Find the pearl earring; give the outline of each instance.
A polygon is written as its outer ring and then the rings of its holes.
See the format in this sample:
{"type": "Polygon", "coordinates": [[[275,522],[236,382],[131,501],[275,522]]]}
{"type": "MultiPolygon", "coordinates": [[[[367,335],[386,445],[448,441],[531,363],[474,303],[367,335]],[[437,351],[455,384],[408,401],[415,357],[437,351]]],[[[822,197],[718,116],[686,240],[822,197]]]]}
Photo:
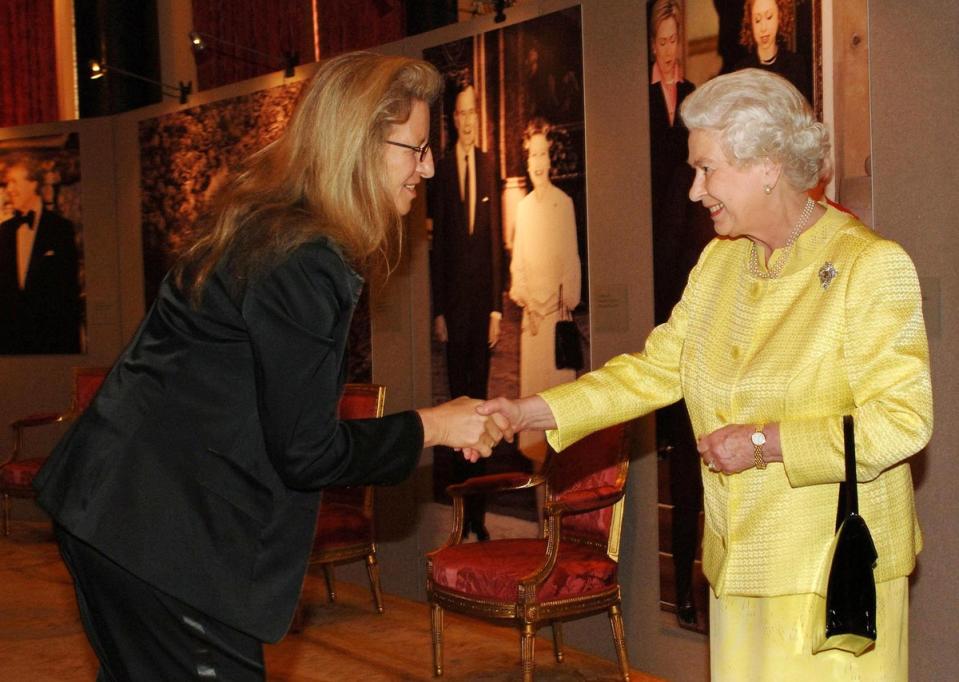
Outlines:
{"type": "Polygon", "coordinates": [[[766,195],[770,195],[772,191],[772,186],[766,184],[764,185],[763,186],[763,190],[766,195]]]}

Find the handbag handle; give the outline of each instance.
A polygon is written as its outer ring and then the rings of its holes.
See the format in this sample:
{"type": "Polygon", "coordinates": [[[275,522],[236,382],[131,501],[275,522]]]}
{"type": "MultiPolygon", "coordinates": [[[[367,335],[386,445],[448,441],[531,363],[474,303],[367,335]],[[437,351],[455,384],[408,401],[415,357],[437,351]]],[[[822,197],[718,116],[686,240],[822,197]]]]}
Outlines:
{"type": "Polygon", "coordinates": [[[837,532],[845,518],[851,514],[858,514],[858,502],[857,479],[855,459],[854,421],[852,415],[843,415],[844,452],[845,458],[845,479],[840,485],[836,524],[837,532]]]}
{"type": "Polygon", "coordinates": [[[572,319],[572,316],[568,308],[563,305],[563,285],[561,281],[558,288],[557,313],[560,313],[560,319],[572,319]]]}

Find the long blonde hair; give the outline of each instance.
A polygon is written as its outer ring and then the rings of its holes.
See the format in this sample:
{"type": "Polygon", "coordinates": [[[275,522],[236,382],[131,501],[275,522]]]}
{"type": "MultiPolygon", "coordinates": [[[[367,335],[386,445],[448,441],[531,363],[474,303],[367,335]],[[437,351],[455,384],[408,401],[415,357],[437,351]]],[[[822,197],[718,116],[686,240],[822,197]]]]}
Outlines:
{"type": "Polygon", "coordinates": [[[174,282],[198,304],[206,281],[224,257],[232,285],[242,289],[252,276],[304,243],[325,234],[337,243],[349,263],[361,273],[387,272],[399,259],[402,241],[403,221],[386,186],[383,145],[391,126],[409,119],[414,99],[431,104],[442,89],[442,79],[434,67],[423,60],[358,52],[335,57],[322,65],[304,91],[291,120],[281,137],[250,157],[239,172],[217,196],[203,225],[201,235],[181,256],[173,270],[174,282]]]}

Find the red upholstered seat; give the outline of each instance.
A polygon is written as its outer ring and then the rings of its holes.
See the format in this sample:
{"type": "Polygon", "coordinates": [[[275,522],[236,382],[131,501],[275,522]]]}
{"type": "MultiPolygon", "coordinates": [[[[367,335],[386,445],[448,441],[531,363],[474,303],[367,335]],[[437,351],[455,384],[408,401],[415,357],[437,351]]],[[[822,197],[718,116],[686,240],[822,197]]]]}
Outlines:
{"type": "Polygon", "coordinates": [[[27,430],[32,428],[67,422],[75,418],[85,410],[99,389],[109,370],[105,367],[73,368],[73,398],[70,408],[62,412],[49,412],[33,414],[14,421],[10,424],[14,432],[14,447],[12,455],[0,467],[0,504],[2,504],[2,527],[4,535],[9,535],[10,497],[35,497],[32,482],[45,461],[45,457],[27,457],[24,453],[24,436],[27,430]]]}
{"type": "Polygon", "coordinates": [[[316,535],[314,543],[317,550],[360,543],[371,543],[373,539],[373,529],[369,519],[364,515],[358,512],[356,506],[332,503],[323,505],[323,511],[318,517],[316,535]]]}
{"type": "Polygon", "coordinates": [[[28,489],[31,485],[33,480],[47,459],[38,457],[14,461],[0,468],[0,488],[21,488],[28,489]]]}
{"type": "MultiPolygon", "coordinates": [[[[546,539],[506,539],[494,542],[461,544],[453,546],[435,556],[433,564],[433,579],[436,584],[470,598],[514,602],[519,598],[519,584],[524,577],[534,572],[542,564],[547,544],[546,539]]],[[[555,567],[537,588],[535,598],[540,603],[599,593],[616,584],[618,564],[607,556],[605,549],[563,541],[558,552],[559,559],[555,567]]]]}
{"type": "Polygon", "coordinates": [[[431,604],[434,674],[443,675],[442,659],[443,613],[447,609],[473,616],[510,621],[521,628],[521,651],[524,682],[533,680],[534,634],[539,627],[550,624],[554,634],[554,654],[562,662],[562,621],[606,610],[609,614],[622,677],[629,679],[618,579],[618,551],[622,509],[629,453],[625,425],[618,425],[589,436],[561,453],[551,453],[541,474],[512,473],[477,477],[447,488],[453,500],[452,529],[445,545],[428,554],[427,593],[431,604]],[[493,540],[481,543],[462,543],[464,496],[525,488],[546,485],[543,537],[493,540]]]}
{"type": "MultiPolygon", "coordinates": [[[[374,497],[372,485],[324,489],[322,495],[310,565],[322,565],[330,602],[335,600],[334,564],[365,560],[375,608],[378,613],[383,613],[382,596],[375,542],[373,505],[374,497]]],[[[338,406],[338,416],[342,419],[362,419],[382,416],[385,404],[385,386],[373,384],[347,384],[338,406]]],[[[307,617],[307,607],[302,597],[291,626],[291,631],[299,631],[307,617]]]]}

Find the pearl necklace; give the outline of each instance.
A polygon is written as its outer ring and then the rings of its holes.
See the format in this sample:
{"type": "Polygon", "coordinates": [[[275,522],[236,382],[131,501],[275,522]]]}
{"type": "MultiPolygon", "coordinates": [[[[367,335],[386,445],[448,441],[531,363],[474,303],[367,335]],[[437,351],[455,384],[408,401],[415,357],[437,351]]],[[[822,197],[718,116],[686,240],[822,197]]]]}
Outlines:
{"type": "Polygon", "coordinates": [[[793,229],[788,236],[780,256],[774,265],[764,272],[759,267],[759,260],[756,242],[752,242],[748,266],[749,272],[754,276],[761,279],[775,279],[779,277],[789,257],[792,247],[804,228],[806,223],[809,219],[816,204],[812,199],[807,197],[804,207],[793,229]]]}

